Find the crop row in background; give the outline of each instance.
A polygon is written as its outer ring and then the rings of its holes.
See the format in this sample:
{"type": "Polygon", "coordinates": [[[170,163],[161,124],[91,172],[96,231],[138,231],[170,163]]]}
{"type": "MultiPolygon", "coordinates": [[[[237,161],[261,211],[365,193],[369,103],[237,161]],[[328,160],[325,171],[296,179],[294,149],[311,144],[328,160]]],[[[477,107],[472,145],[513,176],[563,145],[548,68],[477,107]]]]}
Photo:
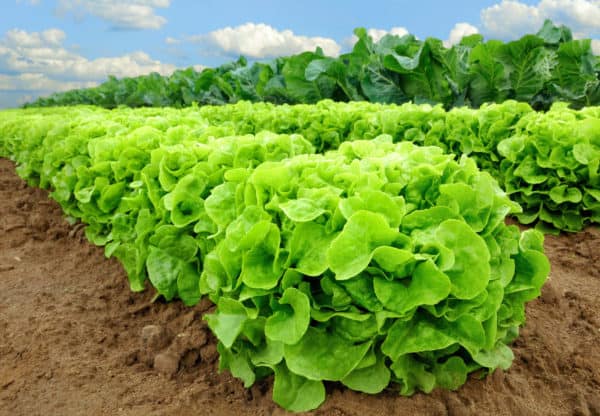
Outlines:
{"type": "MultiPolygon", "coordinates": [[[[479,168],[490,173],[513,200],[522,206],[524,212],[516,214],[520,222],[526,224],[536,223],[545,230],[579,231],[587,224],[600,222],[600,107],[589,107],[579,110],[573,110],[558,102],[547,113],[535,112],[526,104],[513,101],[484,106],[480,109],[457,108],[446,112],[439,106],[405,104],[401,106],[366,103],[338,103],[324,101],[314,105],[280,105],[242,102],[234,105],[193,107],[181,110],[169,109],[146,109],[109,111],[91,107],[57,108],[4,111],[1,116],[3,124],[0,140],[0,152],[19,160],[19,173],[34,183],[40,183],[43,187],[52,186],[59,201],[72,201],[86,192],[100,192],[102,184],[95,185],[88,183],[63,167],[63,162],[81,153],[87,154],[88,138],[102,138],[94,141],[91,158],[113,147],[119,148],[120,164],[138,164],[140,169],[147,161],[149,151],[140,154],[127,144],[143,138],[153,145],[176,145],[187,141],[205,143],[212,138],[229,138],[221,142],[240,140],[233,137],[268,131],[279,134],[299,134],[312,147],[304,153],[323,152],[337,148],[343,142],[377,137],[382,134],[390,135],[394,142],[409,141],[419,145],[435,145],[450,153],[469,156],[477,162],[479,168]],[[64,176],[75,182],[76,194],[59,192],[64,176]]],[[[255,154],[253,166],[265,160],[266,154],[255,154]]],[[[121,183],[128,177],[117,170],[115,181],[121,183]]],[[[192,155],[177,156],[193,164],[192,155]]]]}
{"type": "Polygon", "coordinates": [[[600,57],[593,54],[590,39],[574,40],[569,28],[546,21],[540,31],[506,43],[496,40],[484,41],[480,34],[464,37],[459,44],[446,48],[441,40],[433,38],[421,40],[411,35],[401,36],[387,35],[377,42],[372,41],[365,29],[356,29],[357,40],[351,52],[335,57],[328,57],[320,50],[250,64],[243,57],[215,68],[178,70],[168,77],[155,73],[133,78],[118,79],[113,77],[98,87],[57,93],[28,104],[36,107],[64,105],[89,104],[112,108],[122,105],[133,107],[152,106],[175,106],[228,104],[244,100],[278,103],[313,103],[325,99],[340,101],[368,101],[382,103],[440,103],[447,109],[457,106],[479,107],[484,103],[497,102],[512,99],[528,103],[537,110],[546,110],[556,101],[567,102],[575,108],[600,104],[600,57]]]}

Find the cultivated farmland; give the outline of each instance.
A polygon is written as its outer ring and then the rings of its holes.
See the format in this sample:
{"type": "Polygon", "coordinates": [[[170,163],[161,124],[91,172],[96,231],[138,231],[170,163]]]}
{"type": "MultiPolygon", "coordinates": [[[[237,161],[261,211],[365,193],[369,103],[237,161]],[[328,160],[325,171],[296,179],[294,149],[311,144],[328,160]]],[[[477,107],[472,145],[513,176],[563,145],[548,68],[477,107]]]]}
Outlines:
{"type": "Polygon", "coordinates": [[[41,401],[45,413],[66,413],[192,414],[201,411],[253,414],[314,411],[318,414],[408,413],[413,414],[595,414],[600,412],[599,323],[600,277],[597,270],[600,214],[600,111],[595,105],[600,89],[598,58],[591,53],[589,41],[573,41],[569,29],[546,23],[540,32],[506,44],[473,36],[446,50],[439,41],[389,36],[375,43],[360,29],[353,53],[337,59],[305,54],[280,59],[281,66],[247,66],[242,59],[230,68],[110,81],[98,88],[59,94],[21,109],[0,111],[2,226],[0,285],[7,301],[2,304],[0,394],[10,412],[36,412],[41,401]],[[523,54],[550,63],[540,74],[540,65],[523,66],[523,54]],[[133,106],[192,105],[187,108],[113,108],[124,103],[133,106]],[[230,91],[228,100],[204,99],[230,91]],[[392,72],[393,84],[381,84],[392,72]],[[157,93],[157,85],[174,87],[157,93]]]}

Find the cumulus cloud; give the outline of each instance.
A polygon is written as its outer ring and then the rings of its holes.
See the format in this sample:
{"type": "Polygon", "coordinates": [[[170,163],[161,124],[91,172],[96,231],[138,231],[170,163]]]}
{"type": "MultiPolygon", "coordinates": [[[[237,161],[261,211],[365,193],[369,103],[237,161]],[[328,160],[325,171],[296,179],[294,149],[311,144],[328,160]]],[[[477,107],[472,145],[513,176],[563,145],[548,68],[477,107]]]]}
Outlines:
{"type": "Polygon", "coordinates": [[[444,46],[449,47],[460,42],[463,37],[479,33],[478,29],[474,26],[468,23],[457,23],[452,29],[449,34],[448,39],[444,41],[444,46]]]}
{"type": "Polygon", "coordinates": [[[179,39],[177,39],[172,37],[169,37],[165,38],[165,43],[169,45],[173,45],[180,44],[182,41],[179,39]]]}
{"type": "MultiPolygon", "coordinates": [[[[388,34],[399,36],[401,37],[410,33],[405,27],[394,27],[389,30],[375,28],[371,28],[367,29],[367,34],[376,42],[388,34]]],[[[358,40],[358,38],[356,35],[352,35],[352,36],[345,39],[343,43],[351,49],[358,40]]]]}
{"type": "Polygon", "coordinates": [[[375,41],[378,41],[386,35],[389,34],[399,36],[403,36],[409,34],[409,32],[406,28],[402,27],[394,27],[389,30],[378,29],[376,28],[371,28],[367,30],[368,35],[375,41]]]}
{"type": "MultiPolygon", "coordinates": [[[[23,73],[18,75],[8,75],[0,74],[0,91],[65,91],[71,89],[93,87],[99,84],[93,81],[62,81],[50,78],[41,73],[23,73]]],[[[27,96],[31,96],[29,93],[27,96]]]]}
{"type": "Polygon", "coordinates": [[[62,14],[74,14],[78,19],[88,14],[98,17],[109,22],[114,28],[119,29],[141,30],[142,29],[159,29],[168,21],[163,17],[156,14],[156,8],[168,8],[172,0],[131,0],[127,1],[117,0],[60,0],[58,10],[62,14]]]}
{"type": "Polygon", "coordinates": [[[504,39],[515,39],[526,33],[534,33],[540,28],[546,18],[551,19],[556,23],[564,24],[588,37],[600,34],[600,1],[596,0],[542,0],[536,5],[530,6],[515,0],[505,0],[481,11],[481,20],[483,32],[489,37],[504,39]]]}
{"type": "Polygon", "coordinates": [[[481,21],[485,33],[491,37],[505,39],[512,39],[520,37],[522,34],[536,30],[540,27],[544,20],[541,16],[537,7],[524,4],[517,1],[502,1],[502,3],[494,5],[481,11],[481,21]]]}
{"type": "Polygon", "coordinates": [[[341,48],[335,40],[324,37],[309,37],[295,34],[292,30],[278,30],[264,23],[246,23],[236,27],[227,27],[213,31],[207,34],[188,36],[187,40],[196,43],[203,44],[212,48],[216,47],[225,53],[236,55],[240,54],[252,58],[263,58],[295,54],[307,51],[313,51],[317,47],[321,47],[326,55],[335,56],[339,55],[341,48]]]}
{"type": "Polygon", "coordinates": [[[542,15],[547,16],[555,20],[573,27],[577,27],[581,31],[593,33],[600,33],[600,1],[596,0],[542,0],[538,6],[542,15]]]}
{"type": "Polygon", "coordinates": [[[27,32],[16,28],[7,32],[0,42],[0,70],[16,73],[38,73],[50,76],[56,79],[94,81],[103,79],[110,74],[120,77],[129,76],[135,76],[152,72],[167,74],[175,71],[175,66],[154,60],[147,53],[138,51],[119,56],[88,59],[64,47],[63,43],[66,37],[65,33],[59,29],[51,29],[41,32],[27,32]]]}
{"type": "MultiPolygon", "coordinates": [[[[172,73],[177,67],[152,59],[147,53],[138,51],[119,56],[89,59],[66,48],[63,44],[66,37],[65,33],[58,29],[50,29],[40,32],[30,32],[14,29],[7,32],[0,40],[0,95],[13,95],[20,91],[34,97],[52,92],[96,86],[110,75],[119,77],[134,76],[156,72],[166,75],[172,73]]],[[[2,100],[1,104],[10,105],[2,100]]]]}

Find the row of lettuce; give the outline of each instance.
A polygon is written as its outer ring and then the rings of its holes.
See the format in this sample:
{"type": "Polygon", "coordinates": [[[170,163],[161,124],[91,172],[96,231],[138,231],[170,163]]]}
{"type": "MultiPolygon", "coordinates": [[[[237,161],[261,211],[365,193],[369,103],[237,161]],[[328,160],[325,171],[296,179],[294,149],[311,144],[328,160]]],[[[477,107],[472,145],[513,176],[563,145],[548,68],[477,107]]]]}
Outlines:
{"type": "Polygon", "coordinates": [[[199,108],[199,113],[212,124],[222,127],[220,134],[253,134],[265,130],[281,133],[294,133],[303,135],[320,152],[337,148],[343,141],[373,138],[381,134],[390,134],[394,142],[409,141],[421,145],[435,145],[452,154],[472,156],[480,168],[490,173],[515,202],[523,206],[523,213],[516,215],[522,224],[538,223],[545,231],[557,230],[578,231],[588,224],[600,222],[600,107],[587,107],[580,110],[569,109],[565,103],[557,103],[546,113],[535,112],[529,105],[510,100],[496,105],[486,105],[476,110],[463,107],[445,111],[439,106],[405,104],[400,106],[365,103],[336,103],[324,101],[314,105],[277,106],[266,103],[251,104],[242,102],[235,105],[217,107],[207,106],[199,108]]]}
{"type": "MultiPolygon", "coordinates": [[[[300,134],[261,133],[228,136],[237,125],[216,125],[197,110],[108,110],[80,107],[35,111],[0,112],[0,155],[17,161],[19,173],[31,183],[50,189],[69,217],[87,223],[86,236],[124,264],[133,290],[143,290],[149,281],[166,300],[177,298],[192,306],[205,294],[218,306],[206,319],[219,341],[220,364],[247,385],[274,373],[273,400],[290,411],[316,409],[325,399],[324,381],[337,381],[352,389],[373,394],[389,387],[405,395],[440,387],[454,389],[465,383],[468,373],[509,367],[514,357],[509,345],[525,320],[525,303],[539,295],[550,268],[543,251],[543,235],[534,229],[521,233],[515,225],[505,225],[505,217],[520,211],[489,173],[480,171],[473,159],[445,154],[440,147],[393,141],[395,132],[381,132],[368,140],[345,140],[317,145],[337,149],[323,152],[300,134]]],[[[373,113],[373,117],[401,117],[393,111],[413,115],[415,120],[439,113],[438,109],[409,106],[373,113]]],[[[437,128],[433,122],[410,127],[416,139],[437,128]]],[[[366,114],[363,108],[324,105],[331,112],[366,114]]],[[[588,118],[568,110],[574,121],[588,118]]]]}
{"type": "Polygon", "coordinates": [[[314,103],[325,98],[340,101],[366,101],[382,103],[440,103],[447,109],[456,106],[478,107],[484,103],[497,102],[512,99],[528,103],[536,109],[548,109],[554,101],[565,101],[575,108],[600,104],[600,57],[593,53],[590,40],[574,40],[570,30],[564,26],[556,26],[547,20],[539,32],[507,43],[495,40],[484,41],[480,34],[466,37],[457,45],[446,48],[441,40],[433,38],[421,40],[411,35],[401,36],[387,35],[375,43],[364,28],[355,30],[357,40],[351,52],[335,57],[326,57],[321,50],[249,64],[245,58],[213,68],[197,71],[192,68],[176,71],[168,77],[155,73],[138,77],[118,79],[114,77],[97,87],[57,93],[37,100],[26,106],[47,106],[89,104],[112,108],[122,105],[133,107],[148,106],[188,106],[194,103],[211,105],[233,103],[243,100],[278,103],[314,103]]]}
{"type": "MultiPolygon", "coordinates": [[[[579,110],[568,109],[565,103],[557,103],[546,113],[535,112],[526,104],[512,101],[486,106],[479,109],[457,108],[447,112],[439,106],[405,104],[400,106],[368,103],[338,103],[324,101],[314,105],[282,105],[242,102],[234,105],[194,107],[182,110],[168,109],[142,109],[132,112],[121,110],[113,113],[94,109],[41,109],[3,113],[5,135],[3,144],[6,154],[14,155],[21,161],[20,172],[27,177],[37,174],[47,149],[35,141],[26,142],[9,139],[11,128],[20,129],[25,125],[32,129],[51,130],[56,116],[61,124],[62,114],[71,111],[90,114],[86,126],[102,135],[115,119],[123,120],[131,128],[146,126],[131,134],[153,136],[165,132],[174,143],[187,140],[204,141],[211,137],[225,137],[260,133],[265,130],[280,134],[299,134],[320,153],[338,148],[342,142],[374,138],[382,134],[391,135],[393,142],[410,141],[419,145],[436,145],[448,153],[471,156],[481,169],[490,173],[513,200],[522,206],[523,212],[515,215],[522,224],[536,223],[545,231],[557,230],[578,231],[589,224],[600,223],[600,107],[589,107],[579,110]]],[[[135,153],[125,152],[122,157],[130,163],[143,163],[135,153]]],[[[45,156],[60,161],[71,156],[64,150],[55,150],[63,153],[45,156]]],[[[48,172],[41,181],[47,187],[50,176],[48,172]]],[[[111,127],[117,133],[121,124],[111,127]]],[[[81,139],[85,141],[88,133],[84,132],[81,139]]]]}

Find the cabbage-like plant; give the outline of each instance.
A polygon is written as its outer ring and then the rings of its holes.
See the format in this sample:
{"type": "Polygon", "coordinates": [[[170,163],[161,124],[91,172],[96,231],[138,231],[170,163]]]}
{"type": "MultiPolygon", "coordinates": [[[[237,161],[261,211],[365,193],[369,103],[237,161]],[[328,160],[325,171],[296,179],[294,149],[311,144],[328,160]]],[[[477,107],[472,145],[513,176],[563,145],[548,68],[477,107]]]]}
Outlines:
{"type": "Polygon", "coordinates": [[[214,189],[206,204],[214,197],[223,209],[210,212],[213,222],[222,225],[219,242],[205,258],[200,289],[218,305],[215,313],[205,318],[219,340],[220,366],[243,380],[248,387],[258,378],[275,373],[273,399],[288,410],[301,411],[316,408],[325,398],[324,381],[338,381],[352,389],[368,393],[378,393],[393,383],[406,396],[418,390],[428,392],[437,387],[456,389],[466,381],[467,374],[479,369],[509,368],[514,355],[508,345],[516,336],[525,318],[524,303],[538,296],[550,269],[543,251],[543,235],[532,229],[521,234],[516,226],[504,225],[505,215],[519,211],[487,173],[481,173],[471,159],[464,157],[458,161],[434,147],[418,147],[408,143],[393,144],[388,136],[373,140],[343,143],[339,150],[323,155],[303,155],[277,162],[265,162],[253,170],[226,175],[226,182],[214,189]]]}

